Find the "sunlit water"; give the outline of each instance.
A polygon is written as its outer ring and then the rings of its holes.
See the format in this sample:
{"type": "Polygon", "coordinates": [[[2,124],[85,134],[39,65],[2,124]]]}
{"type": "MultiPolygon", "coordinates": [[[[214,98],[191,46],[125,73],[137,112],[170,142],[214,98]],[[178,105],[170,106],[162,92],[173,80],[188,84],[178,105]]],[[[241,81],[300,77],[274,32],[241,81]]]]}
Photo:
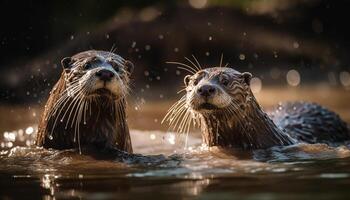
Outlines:
{"type": "Polygon", "coordinates": [[[191,198],[214,199],[231,199],[235,197],[239,199],[315,199],[342,198],[347,199],[350,193],[350,151],[348,147],[342,146],[335,148],[320,144],[311,145],[303,144],[286,147],[277,147],[270,149],[251,152],[242,152],[238,150],[227,151],[217,148],[208,149],[201,145],[199,134],[194,134],[188,138],[188,147],[184,149],[184,142],[173,134],[159,131],[146,131],[132,130],[131,134],[135,153],[146,155],[162,154],[166,157],[156,157],[143,163],[120,162],[115,159],[103,159],[95,156],[81,155],[75,150],[58,151],[54,150],[47,150],[33,146],[37,126],[31,126],[23,129],[5,132],[1,137],[0,170],[0,198],[39,199],[65,198],[100,199],[127,199],[131,198],[140,199],[184,199],[191,198]]]}

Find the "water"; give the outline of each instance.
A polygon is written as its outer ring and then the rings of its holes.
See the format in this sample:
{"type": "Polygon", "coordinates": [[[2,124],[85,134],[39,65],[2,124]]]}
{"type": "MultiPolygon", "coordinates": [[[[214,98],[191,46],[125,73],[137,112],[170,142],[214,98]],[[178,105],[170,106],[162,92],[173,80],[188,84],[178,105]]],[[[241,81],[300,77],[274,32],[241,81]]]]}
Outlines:
{"type": "Polygon", "coordinates": [[[154,157],[150,161],[137,164],[130,162],[119,162],[112,158],[103,159],[103,155],[80,155],[78,151],[72,150],[59,151],[55,150],[47,150],[32,146],[36,127],[31,126],[20,130],[5,132],[0,140],[2,147],[0,155],[0,199],[7,199],[109,199],[190,199],[194,198],[203,199],[326,199],[347,199],[350,194],[350,151],[348,147],[342,146],[335,148],[320,144],[311,145],[303,144],[287,147],[277,147],[270,149],[251,152],[242,152],[238,150],[227,151],[217,148],[208,149],[202,146],[199,134],[194,133],[189,138],[188,149],[184,150],[183,142],[177,140],[173,134],[160,131],[147,131],[131,130],[134,152],[148,155],[163,154],[168,157],[165,161],[163,157],[154,157]]]}

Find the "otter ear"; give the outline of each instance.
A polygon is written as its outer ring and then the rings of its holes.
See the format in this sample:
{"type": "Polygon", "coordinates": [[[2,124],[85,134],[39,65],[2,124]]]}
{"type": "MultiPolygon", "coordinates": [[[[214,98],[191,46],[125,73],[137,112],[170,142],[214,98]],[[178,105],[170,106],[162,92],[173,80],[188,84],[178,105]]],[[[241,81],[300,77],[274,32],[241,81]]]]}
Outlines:
{"type": "Polygon", "coordinates": [[[126,69],[129,74],[131,74],[133,72],[134,68],[134,66],[132,62],[128,60],[126,60],[124,64],[126,69]]]}
{"type": "Polygon", "coordinates": [[[61,60],[61,64],[63,68],[65,71],[69,71],[71,67],[72,62],[72,58],[70,57],[66,57],[61,60]]]}
{"type": "Polygon", "coordinates": [[[184,78],[184,83],[186,87],[188,86],[191,76],[192,75],[186,75],[184,78]]]}
{"type": "Polygon", "coordinates": [[[245,83],[248,85],[250,85],[250,81],[252,77],[252,74],[248,72],[244,72],[241,74],[243,78],[245,83]]]}

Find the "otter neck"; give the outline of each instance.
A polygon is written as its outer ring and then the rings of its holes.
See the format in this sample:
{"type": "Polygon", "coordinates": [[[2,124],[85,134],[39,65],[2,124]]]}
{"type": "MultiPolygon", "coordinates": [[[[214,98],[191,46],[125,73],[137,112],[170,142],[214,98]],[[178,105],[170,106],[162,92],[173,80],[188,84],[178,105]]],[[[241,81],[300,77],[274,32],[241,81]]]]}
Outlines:
{"type": "Polygon", "coordinates": [[[203,142],[210,147],[211,146],[215,146],[236,147],[246,149],[256,149],[267,148],[278,145],[290,145],[296,142],[287,134],[280,130],[261,108],[253,97],[244,109],[244,111],[237,110],[230,113],[230,114],[219,112],[214,114],[204,115],[201,116],[203,142]]]}

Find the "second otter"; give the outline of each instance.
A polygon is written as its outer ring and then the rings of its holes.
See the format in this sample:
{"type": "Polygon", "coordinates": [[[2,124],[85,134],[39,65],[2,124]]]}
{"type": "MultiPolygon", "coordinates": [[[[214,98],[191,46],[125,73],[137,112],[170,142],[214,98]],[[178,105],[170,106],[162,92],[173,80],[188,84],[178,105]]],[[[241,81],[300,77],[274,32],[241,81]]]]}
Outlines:
{"type": "Polygon", "coordinates": [[[132,153],[132,149],[128,126],[126,120],[125,108],[126,104],[125,99],[129,88],[128,83],[133,67],[132,63],[113,53],[104,51],[91,50],[79,53],[71,57],[64,58],[61,62],[64,69],[59,80],[51,91],[39,124],[36,144],[46,148],[65,149],[91,145],[101,148],[115,147],[120,150],[132,153]]]}
{"type": "Polygon", "coordinates": [[[169,111],[165,118],[170,124],[180,132],[188,132],[191,123],[198,124],[201,126],[203,142],[208,146],[236,147],[246,149],[255,149],[268,148],[274,146],[288,145],[295,144],[299,142],[312,143],[325,143],[329,145],[333,145],[350,140],[350,132],[345,122],[340,119],[338,115],[317,104],[300,102],[281,105],[279,109],[273,115],[269,116],[262,110],[255,98],[250,88],[250,81],[252,76],[249,72],[241,73],[233,69],[225,67],[217,67],[201,69],[199,64],[193,68],[187,65],[180,63],[181,67],[184,67],[194,75],[187,75],[184,80],[186,93],[169,111]]]}

